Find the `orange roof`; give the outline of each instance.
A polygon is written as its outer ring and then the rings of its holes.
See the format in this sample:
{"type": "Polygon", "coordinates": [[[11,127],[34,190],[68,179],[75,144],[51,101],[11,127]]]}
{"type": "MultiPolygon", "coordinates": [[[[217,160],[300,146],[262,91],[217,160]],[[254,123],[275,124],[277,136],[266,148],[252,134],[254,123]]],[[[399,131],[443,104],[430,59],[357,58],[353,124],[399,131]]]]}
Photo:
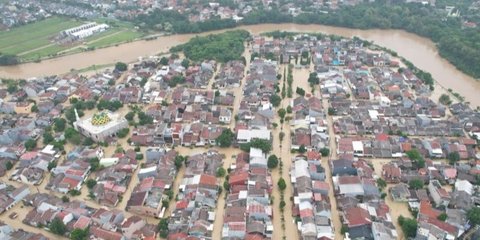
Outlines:
{"type": "Polygon", "coordinates": [[[212,186],[217,185],[216,177],[210,175],[202,174],[200,178],[199,184],[206,185],[210,185],[212,186]]]}

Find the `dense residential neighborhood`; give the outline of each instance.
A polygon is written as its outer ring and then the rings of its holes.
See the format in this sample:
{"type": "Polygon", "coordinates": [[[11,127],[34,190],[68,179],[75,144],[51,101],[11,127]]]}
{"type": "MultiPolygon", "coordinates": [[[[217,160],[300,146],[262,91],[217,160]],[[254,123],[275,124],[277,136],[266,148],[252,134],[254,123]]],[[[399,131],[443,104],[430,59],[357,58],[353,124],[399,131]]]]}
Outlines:
{"type": "MultiPolygon", "coordinates": [[[[425,73],[393,52],[357,38],[350,39],[320,34],[274,32],[247,37],[247,42],[237,41],[244,53],[234,59],[207,57],[196,62],[188,58],[190,50],[205,53],[201,47],[194,48],[184,47],[183,51],[153,56],[131,63],[118,62],[112,67],[84,73],[78,72],[20,80],[2,80],[0,110],[0,235],[8,239],[207,239],[375,239],[478,239],[480,235],[480,156],[477,139],[480,135],[480,113],[452,93],[428,81],[425,73]]],[[[237,11],[211,3],[191,19],[235,18],[237,11]]],[[[63,2],[47,4],[40,1],[32,4],[32,9],[52,7],[63,2]]],[[[122,1],[116,4],[160,4],[154,1],[122,1]]],[[[99,8],[115,9],[97,0],[99,8]]],[[[67,10],[74,14],[76,6],[67,10]]],[[[242,2],[245,12],[249,5],[242,2]]]]}

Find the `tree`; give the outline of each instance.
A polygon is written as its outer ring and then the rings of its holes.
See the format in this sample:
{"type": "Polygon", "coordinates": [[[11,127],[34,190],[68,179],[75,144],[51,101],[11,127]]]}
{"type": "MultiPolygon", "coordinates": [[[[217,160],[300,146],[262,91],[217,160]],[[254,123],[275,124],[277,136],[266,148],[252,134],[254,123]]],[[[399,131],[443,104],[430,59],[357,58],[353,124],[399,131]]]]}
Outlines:
{"type": "Polygon", "coordinates": [[[65,235],[66,231],[67,233],[67,228],[66,226],[61,219],[56,217],[52,221],[48,226],[49,230],[53,233],[61,236],[65,235]]]}
{"type": "Polygon", "coordinates": [[[278,157],[275,155],[273,154],[269,156],[267,164],[268,166],[268,168],[273,169],[277,167],[279,163],[278,157]]]}
{"type": "Polygon", "coordinates": [[[272,147],[271,142],[267,140],[263,139],[259,139],[255,138],[256,139],[252,139],[249,144],[250,146],[251,147],[261,149],[263,153],[267,153],[271,151],[272,147]]]}
{"type": "Polygon", "coordinates": [[[54,138],[50,132],[44,132],[43,137],[42,135],[43,139],[43,143],[45,144],[49,144],[54,141],[54,138]]]}
{"type": "Polygon", "coordinates": [[[97,181],[93,179],[88,179],[86,182],[86,184],[88,188],[89,189],[93,189],[97,183],[97,181]]]}
{"type": "Polygon", "coordinates": [[[330,152],[331,151],[327,148],[322,148],[321,147],[320,152],[322,156],[322,157],[326,157],[329,156],[330,152]]]}
{"type": "Polygon", "coordinates": [[[70,199],[67,195],[63,195],[61,199],[62,199],[62,202],[66,203],[70,201],[70,199]]]}
{"type": "Polygon", "coordinates": [[[88,137],[86,138],[85,138],[82,144],[82,145],[86,146],[90,146],[94,144],[94,142],[92,138],[88,137]]]}
{"type": "Polygon", "coordinates": [[[444,94],[442,94],[439,99],[439,102],[444,105],[450,105],[452,101],[451,100],[449,96],[450,95],[444,94]]]}
{"type": "Polygon", "coordinates": [[[127,70],[128,67],[126,63],[121,62],[117,62],[115,65],[115,70],[122,72],[127,70]]]}
{"type": "Polygon", "coordinates": [[[77,196],[81,195],[81,192],[79,190],[73,189],[68,192],[71,196],[77,196]]]}
{"type": "Polygon", "coordinates": [[[286,188],[286,183],[284,179],[282,178],[284,177],[280,177],[280,178],[277,183],[278,186],[281,191],[284,191],[286,188]]]}
{"type": "Polygon", "coordinates": [[[402,217],[404,216],[399,216],[398,218],[398,222],[402,229],[402,230],[406,237],[410,238],[414,238],[416,236],[417,228],[417,221],[414,219],[408,218],[402,217]]]}
{"type": "Polygon", "coordinates": [[[283,200],[281,200],[279,204],[280,211],[281,209],[283,211],[286,205],[286,202],[283,200]]]}
{"type": "Polygon", "coordinates": [[[217,136],[216,143],[217,145],[223,148],[230,147],[232,143],[233,139],[235,135],[229,128],[225,129],[221,133],[218,138],[217,136]]]}
{"type": "Polygon", "coordinates": [[[38,107],[35,103],[31,108],[31,112],[38,112],[39,110],[38,111],[38,107]]]}
{"type": "Polygon", "coordinates": [[[159,222],[158,227],[157,225],[160,235],[161,238],[167,238],[168,236],[169,231],[168,228],[168,218],[162,218],[159,222]]]}
{"type": "Polygon", "coordinates": [[[319,79],[317,75],[317,73],[313,72],[314,73],[310,73],[308,80],[309,83],[314,84],[319,84],[319,79]]]}
{"type": "Polygon", "coordinates": [[[381,178],[378,178],[376,181],[377,185],[380,189],[384,189],[387,185],[386,181],[381,178]]]}
{"type": "Polygon", "coordinates": [[[57,161],[50,161],[47,166],[48,171],[50,171],[55,168],[56,168],[57,164],[57,161]]]}
{"type": "Polygon", "coordinates": [[[455,163],[456,163],[460,160],[460,156],[458,152],[452,152],[448,154],[447,159],[448,157],[449,162],[451,165],[455,165],[455,163]]]}
{"type": "Polygon", "coordinates": [[[406,155],[416,164],[418,168],[422,168],[425,167],[425,161],[421,155],[416,149],[412,149],[412,150],[406,152],[406,155]]]}
{"type": "Polygon", "coordinates": [[[347,225],[343,224],[341,228],[341,234],[344,235],[349,231],[349,229],[347,225]]]}
{"type": "Polygon", "coordinates": [[[423,180],[416,178],[417,179],[413,179],[409,181],[409,187],[416,190],[418,189],[422,189],[424,187],[424,183],[423,180]]]}
{"type": "Polygon", "coordinates": [[[228,181],[226,180],[225,182],[224,180],[223,187],[227,192],[230,188],[230,186],[228,181]]]}
{"type": "Polygon", "coordinates": [[[178,170],[182,167],[184,162],[185,162],[185,158],[183,156],[179,155],[177,155],[174,160],[174,163],[177,170],[178,170]]]}
{"type": "Polygon", "coordinates": [[[143,125],[141,126],[148,124],[152,124],[153,122],[153,117],[152,117],[148,115],[143,112],[139,112],[138,115],[139,121],[139,125],[143,125]]]}
{"type": "Polygon", "coordinates": [[[270,102],[274,107],[278,107],[280,105],[282,98],[276,94],[274,94],[270,96],[270,102]]]}
{"type": "Polygon", "coordinates": [[[277,112],[279,116],[282,120],[284,119],[286,114],[286,110],[284,108],[280,108],[277,112]]]}
{"type": "Polygon", "coordinates": [[[129,112],[125,115],[125,119],[128,121],[132,121],[133,120],[135,116],[135,112],[131,111],[129,112]]]}
{"type": "Polygon", "coordinates": [[[468,219],[470,224],[473,225],[479,225],[480,223],[480,207],[474,207],[470,209],[469,209],[467,213],[467,219],[468,219]]]}
{"type": "Polygon", "coordinates": [[[186,69],[189,67],[190,63],[191,62],[187,59],[183,59],[181,63],[182,66],[186,69]]]}
{"type": "Polygon", "coordinates": [[[336,114],[336,113],[335,109],[331,107],[329,107],[328,110],[328,115],[331,115],[329,116],[334,115],[336,114]]]}
{"type": "Polygon", "coordinates": [[[30,151],[34,149],[35,147],[36,149],[37,144],[38,143],[34,140],[30,138],[30,139],[27,140],[24,144],[25,147],[27,151],[30,151]]]}
{"type": "Polygon", "coordinates": [[[443,212],[439,215],[438,215],[437,219],[441,221],[446,221],[447,217],[448,217],[446,213],[444,212],[443,212]]]}
{"type": "Polygon", "coordinates": [[[303,88],[297,87],[296,89],[296,93],[301,96],[305,96],[305,90],[303,88]]]}
{"type": "Polygon", "coordinates": [[[291,114],[293,110],[292,109],[292,108],[289,104],[286,109],[288,114],[291,114]]]}
{"type": "Polygon", "coordinates": [[[5,168],[8,170],[11,170],[13,167],[13,163],[11,161],[7,161],[5,164],[5,168]]]}
{"type": "Polygon", "coordinates": [[[128,135],[129,131],[129,128],[124,128],[120,130],[117,132],[117,137],[120,138],[124,138],[128,135]]]}
{"type": "Polygon", "coordinates": [[[65,130],[66,124],[66,120],[62,118],[56,118],[54,121],[54,128],[55,132],[63,132],[65,130]]]}
{"type": "Polygon", "coordinates": [[[303,154],[303,153],[307,152],[307,150],[305,146],[305,144],[304,146],[303,144],[299,147],[298,152],[303,154]]]}
{"type": "Polygon", "coordinates": [[[70,240],[87,240],[89,235],[89,229],[88,227],[84,229],[75,228],[70,234],[70,240]]]}
{"type": "Polygon", "coordinates": [[[168,65],[169,61],[166,57],[162,57],[160,61],[160,64],[166,66],[164,65],[168,65]]]}
{"type": "Polygon", "coordinates": [[[0,66],[16,65],[17,64],[20,62],[17,56],[16,55],[8,54],[4,54],[0,53],[0,66]]]}
{"type": "Polygon", "coordinates": [[[219,167],[216,172],[216,177],[224,177],[226,175],[226,171],[223,167],[219,167]]]}
{"type": "Polygon", "coordinates": [[[96,158],[90,158],[89,161],[90,166],[90,170],[93,172],[99,169],[100,168],[99,159],[95,157],[96,158]]]}

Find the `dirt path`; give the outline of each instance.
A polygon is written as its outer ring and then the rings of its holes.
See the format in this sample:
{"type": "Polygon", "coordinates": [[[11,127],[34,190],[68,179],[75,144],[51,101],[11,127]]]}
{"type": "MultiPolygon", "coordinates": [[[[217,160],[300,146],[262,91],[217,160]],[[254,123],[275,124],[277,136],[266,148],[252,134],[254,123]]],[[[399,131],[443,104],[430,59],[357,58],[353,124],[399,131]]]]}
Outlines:
{"type": "Polygon", "coordinates": [[[22,52],[16,55],[18,56],[22,56],[27,54],[33,52],[46,48],[56,45],[53,43],[49,44],[48,44],[37,48],[22,52]]]}

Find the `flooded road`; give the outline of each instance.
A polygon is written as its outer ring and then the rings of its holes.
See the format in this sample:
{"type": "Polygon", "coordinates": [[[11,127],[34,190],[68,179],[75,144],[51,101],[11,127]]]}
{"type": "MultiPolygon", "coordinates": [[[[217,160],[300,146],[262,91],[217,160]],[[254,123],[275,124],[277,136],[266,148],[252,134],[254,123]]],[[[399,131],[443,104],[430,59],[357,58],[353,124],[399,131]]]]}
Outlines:
{"type": "MultiPolygon", "coordinates": [[[[253,34],[277,30],[297,32],[320,32],[348,37],[358,36],[359,37],[395,51],[421,69],[431,73],[441,86],[452,89],[463,96],[475,106],[480,106],[480,98],[476,97],[480,90],[480,82],[469,76],[459,71],[451,64],[440,56],[433,41],[399,30],[363,30],[317,25],[277,24],[261,24],[249,26],[241,26],[235,29],[244,29],[249,31],[253,34]]],[[[129,62],[136,61],[140,57],[149,56],[166,51],[173,46],[184,43],[195,36],[223,32],[228,30],[221,30],[198,34],[190,34],[162,36],[150,41],[140,41],[128,43],[117,46],[45,60],[39,63],[28,63],[15,66],[0,67],[0,77],[11,78],[25,78],[66,73],[74,69],[80,69],[95,65],[100,65],[112,63],[119,61],[129,62]]]]}

